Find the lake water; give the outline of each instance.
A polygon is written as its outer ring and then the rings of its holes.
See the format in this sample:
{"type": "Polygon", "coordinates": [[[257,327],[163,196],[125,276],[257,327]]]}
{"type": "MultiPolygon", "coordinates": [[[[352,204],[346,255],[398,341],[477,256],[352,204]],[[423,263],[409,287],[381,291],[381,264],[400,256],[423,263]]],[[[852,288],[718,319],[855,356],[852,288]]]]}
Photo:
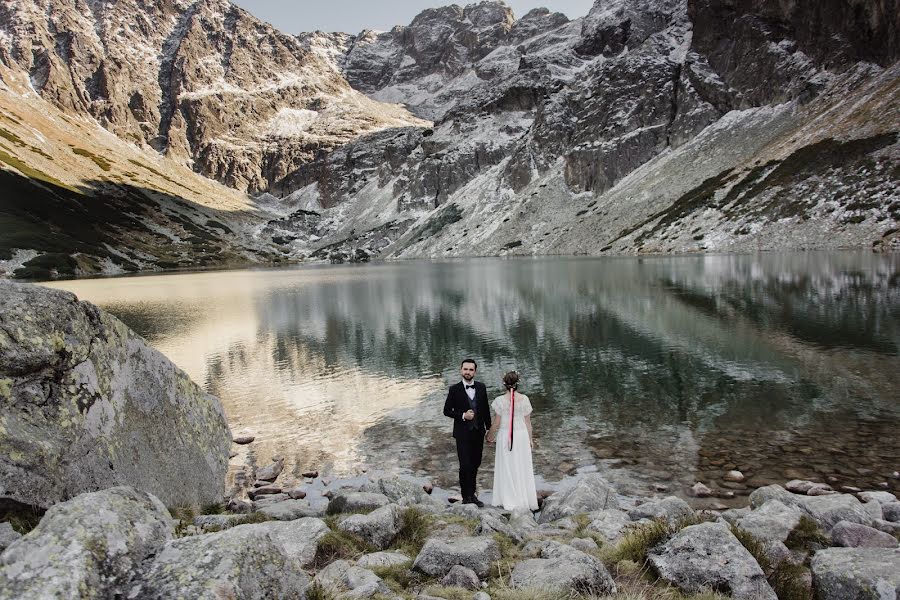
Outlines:
{"type": "MultiPolygon", "coordinates": [[[[233,431],[254,433],[258,439],[233,460],[232,476],[246,463],[265,462],[275,453],[287,457],[288,478],[311,468],[343,477],[374,469],[429,477],[442,486],[456,486],[456,461],[449,420],[441,415],[447,385],[457,382],[460,359],[474,357],[492,398],[501,392],[500,376],[516,368],[535,409],[535,468],[544,486],[593,465],[625,491],[643,493],[665,488],[681,496],[698,480],[725,496],[693,503],[741,505],[753,487],[800,477],[865,488],[900,490],[900,481],[891,475],[900,468],[900,256],[855,253],[635,258],[478,259],[450,262],[405,262],[212,272],[58,282],[50,285],[67,289],[117,315],[223,402],[233,431]],[[745,485],[724,482],[723,474],[736,467],[749,477],[745,485]]],[[[487,450],[480,487],[490,489],[493,450],[487,450]]]]}

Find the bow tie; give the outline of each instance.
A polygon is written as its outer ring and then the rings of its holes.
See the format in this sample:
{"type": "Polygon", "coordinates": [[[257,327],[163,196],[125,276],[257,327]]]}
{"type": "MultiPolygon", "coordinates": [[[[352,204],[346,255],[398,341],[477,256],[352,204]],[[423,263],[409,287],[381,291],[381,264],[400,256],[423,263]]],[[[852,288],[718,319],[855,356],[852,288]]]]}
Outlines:
{"type": "Polygon", "coordinates": [[[465,389],[473,389],[476,387],[473,385],[465,385],[465,389]]]}

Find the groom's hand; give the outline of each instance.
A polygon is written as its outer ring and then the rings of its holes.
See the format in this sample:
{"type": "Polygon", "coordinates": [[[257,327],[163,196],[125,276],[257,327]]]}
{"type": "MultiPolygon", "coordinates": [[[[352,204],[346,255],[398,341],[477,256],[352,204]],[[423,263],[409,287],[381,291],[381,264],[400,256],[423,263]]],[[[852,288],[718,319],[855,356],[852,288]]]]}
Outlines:
{"type": "Polygon", "coordinates": [[[463,419],[468,421],[474,419],[474,413],[471,409],[466,411],[463,415],[463,419]]]}

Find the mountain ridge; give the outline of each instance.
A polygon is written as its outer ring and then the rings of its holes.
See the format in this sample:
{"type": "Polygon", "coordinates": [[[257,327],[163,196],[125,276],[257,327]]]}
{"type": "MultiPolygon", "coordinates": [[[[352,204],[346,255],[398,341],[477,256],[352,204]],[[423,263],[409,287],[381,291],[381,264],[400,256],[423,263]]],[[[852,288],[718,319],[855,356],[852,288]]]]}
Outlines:
{"type": "Polygon", "coordinates": [[[30,0],[20,5],[45,8],[46,20],[7,2],[0,6],[0,37],[14,41],[0,52],[0,80],[10,94],[30,94],[37,75],[37,93],[62,110],[96,120],[145,152],[161,150],[167,157],[231,187],[263,194],[245,201],[249,214],[258,211],[248,235],[266,258],[291,261],[332,256],[404,258],[498,254],[692,252],[851,247],[896,248],[900,201],[897,14],[886,0],[828,1],[825,7],[806,1],[762,8],[749,1],[689,0],[602,0],[579,20],[538,8],[517,20],[507,5],[495,1],[425,10],[408,25],[381,32],[284,35],[223,0],[162,0],[145,4],[149,12],[167,18],[162,33],[147,30],[146,16],[129,2],[90,1],[91,15],[77,13],[82,0],[30,0]],[[155,68],[138,68],[113,49],[115,35],[156,47],[156,83],[137,100],[127,82],[147,82],[155,68]],[[83,86],[59,83],[63,64],[83,86]],[[22,27],[28,15],[38,26],[22,27]],[[26,57],[26,45],[41,49],[26,57]]]}

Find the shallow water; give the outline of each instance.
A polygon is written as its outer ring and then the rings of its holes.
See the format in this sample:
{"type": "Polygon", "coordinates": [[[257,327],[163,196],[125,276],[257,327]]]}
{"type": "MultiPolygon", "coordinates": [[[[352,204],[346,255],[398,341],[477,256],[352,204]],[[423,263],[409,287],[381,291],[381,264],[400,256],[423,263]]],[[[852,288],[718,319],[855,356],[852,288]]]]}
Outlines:
{"type": "MultiPolygon", "coordinates": [[[[440,414],[448,385],[457,381],[459,360],[474,357],[491,396],[499,394],[501,373],[514,368],[523,376],[521,390],[532,398],[537,441],[533,457],[542,486],[592,464],[626,492],[643,493],[664,488],[681,496],[697,480],[732,498],[695,501],[697,505],[742,505],[752,487],[799,477],[831,480],[833,484],[900,490],[900,481],[890,476],[900,468],[900,256],[851,252],[639,258],[478,259],[450,262],[405,262],[198,273],[71,281],[49,284],[70,290],[117,315],[222,401],[234,432],[251,431],[258,439],[233,460],[232,476],[246,463],[265,462],[275,453],[287,457],[288,478],[312,467],[341,476],[375,468],[433,478],[439,485],[455,485],[456,462],[449,421],[440,414]],[[726,483],[721,476],[737,467],[749,477],[745,484],[726,483]]],[[[488,450],[480,479],[482,488],[490,488],[493,450],[488,450]]]]}

